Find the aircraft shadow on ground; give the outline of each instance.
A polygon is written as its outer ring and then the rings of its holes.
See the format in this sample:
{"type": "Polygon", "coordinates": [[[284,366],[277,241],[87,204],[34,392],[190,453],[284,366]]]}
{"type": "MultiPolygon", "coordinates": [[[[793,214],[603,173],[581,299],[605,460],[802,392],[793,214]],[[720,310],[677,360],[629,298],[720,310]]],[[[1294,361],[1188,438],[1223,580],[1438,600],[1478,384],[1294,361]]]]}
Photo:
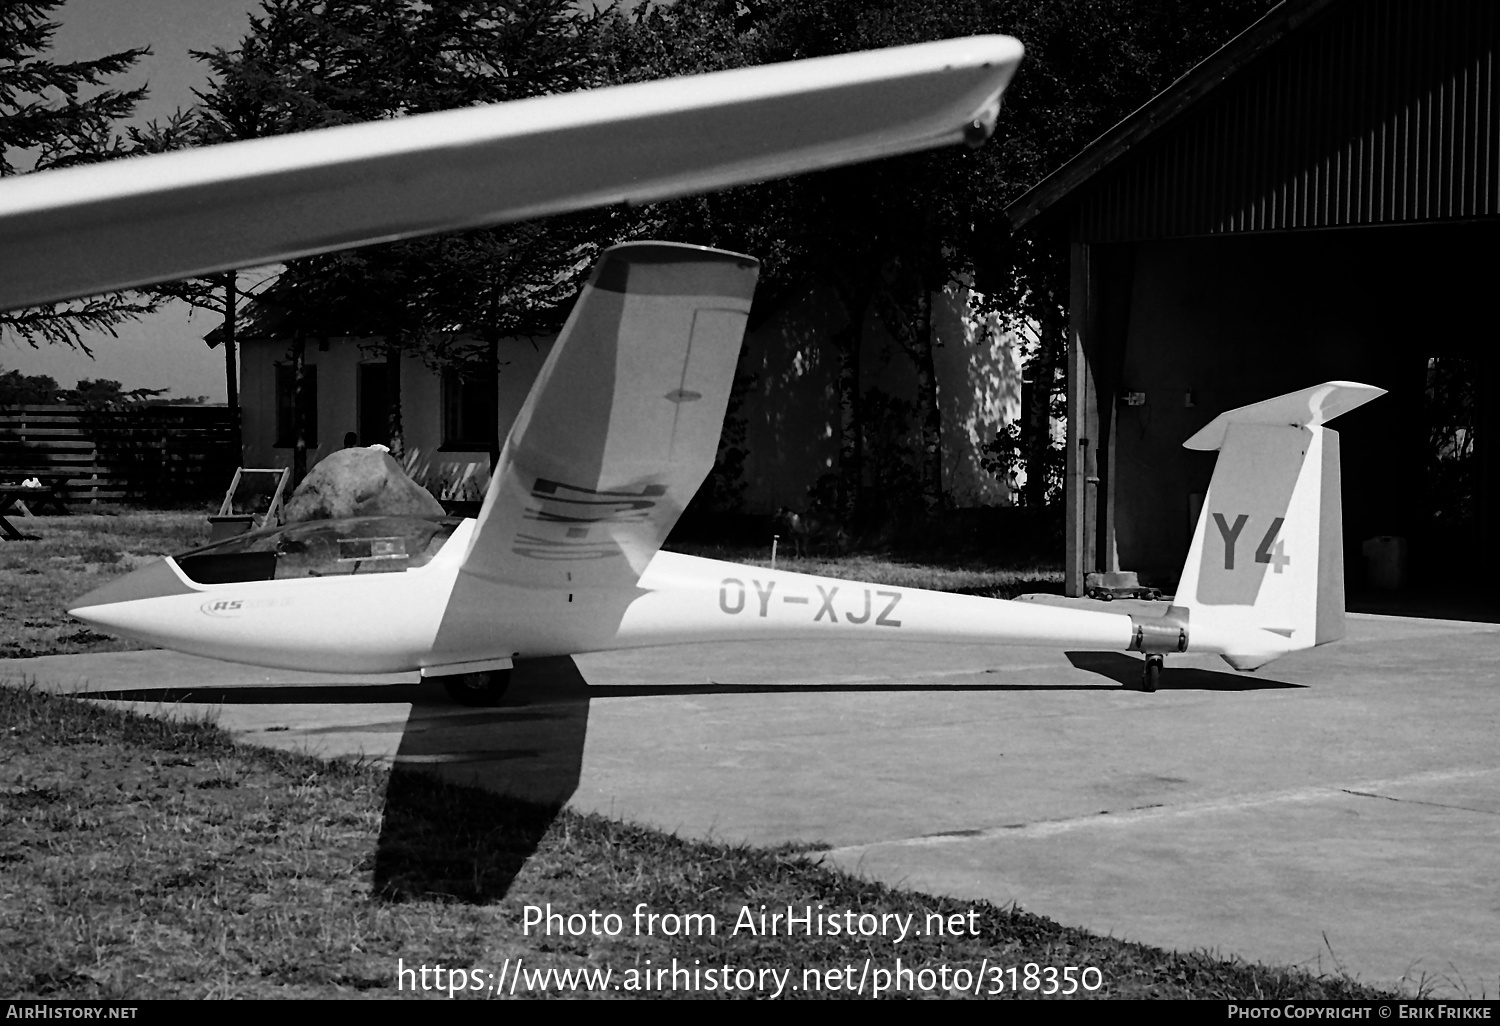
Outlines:
{"type": "Polygon", "coordinates": [[[139,688],[86,692],[80,696],[95,699],[138,702],[215,704],[220,705],[398,704],[419,702],[433,688],[430,683],[418,684],[316,685],[291,684],[235,687],[139,688]]]}
{"type": "MultiPolygon", "coordinates": [[[[382,825],[375,851],[373,885],[376,894],[393,901],[438,897],[481,904],[504,896],[579,783],[589,712],[589,689],[570,657],[518,662],[505,698],[494,709],[470,710],[456,707],[433,681],[418,685],[283,685],[233,688],[139,688],[89,693],[90,698],[173,704],[185,702],[229,705],[411,703],[386,792],[382,825]]],[[[342,731],[347,727],[335,726],[302,731],[302,735],[342,731]]]]}
{"type": "MultiPolygon", "coordinates": [[[[1161,672],[1159,690],[1189,690],[1231,692],[1304,688],[1304,685],[1267,678],[1187,666],[1172,666],[1170,656],[1161,672]]],[[[1141,688],[1143,659],[1120,652],[1097,652],[1071,651],[1064,654],[1075,668],[1104,676],[1129,688],[1141,688]]]]}
{"type": "MultiPolygon", "coordinates": [[[[485,722],[510,723],[523,715],[508,708],[511,698],[494,711],[462,710],[452,705],[430,681],[422,684],[340,685],[276,685],[217,688],[143,688],[90,692],[84,697],[119,701],[232,705],[403,704],[430,706],[422,718],[424,722],[434,722],[444,716],[471,725],[485,722]]],[[[689,684],[596,685],[589,692],[595,697],[657,697],[695,695],[974,692],[1113,691],[1118,688],[1103,684],[1020,684],[901,682],[812,683],[790,684],[708,682],[689,684]]],[[[1130,686],[1139,683],[1140,666],[1137,660],[1130,686]]]]}
{"type": "Polygon", "coordinates": [[[593,688],[594,697],[648,697],[765,694],[916,693],[990,692],[1117,691],[1117,686],[1099,684],[1054,685],[1050,684],[916,683],[879,683],[869,682],[825,684],[725,684],[708,682],[699,684],[631,685],[598,685],[593,688]]]}
{"type": "Polygon", "coordinates": [[[579,783],[589,712],[589,688],[569,656],[518,662],[507,694],[499,707],[479,713],[456,713],[452,705],[427,691],[427,700],[413,702],[386,795],[385,813],[375,859],[374,888],[389,900],[437,896],[469,902],[485,902],[504,896],[579,783]]]}
{"type": "Polygon", "coordinates": [[[451,703],[426,688],[422,699],[414,700],[386,793],[386,811],[375,853],[375,892],[392,901],[435,896],[480,903],[504,896],[576,788],[583,762],[583,740],[588,733],[588,686],[571,659],[564,657],[517,662],[504,700],[495,708],[457,714],[451,703]]]}

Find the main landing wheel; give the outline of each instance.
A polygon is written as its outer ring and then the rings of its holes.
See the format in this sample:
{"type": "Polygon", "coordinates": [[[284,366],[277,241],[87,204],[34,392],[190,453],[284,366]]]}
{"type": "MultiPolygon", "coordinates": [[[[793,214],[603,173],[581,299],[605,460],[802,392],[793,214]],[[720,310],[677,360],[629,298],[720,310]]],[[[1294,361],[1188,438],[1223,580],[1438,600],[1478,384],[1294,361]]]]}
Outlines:
{"type": "Polygon", "coordinates": [[[1143,671],[1142,690],[1147,693],[1155,693],[1159,686],[1161,673],[1164,666],[1164,656],[1160,654],[1146,654],[1143,671]]]}
{"type": "Polygon", "coordinates": [[[498,704],[508,689],[512,671],[507,669],[444,676],[441,681],[449,697],[459,704],[472,707],[490,707],[498,704]]]}

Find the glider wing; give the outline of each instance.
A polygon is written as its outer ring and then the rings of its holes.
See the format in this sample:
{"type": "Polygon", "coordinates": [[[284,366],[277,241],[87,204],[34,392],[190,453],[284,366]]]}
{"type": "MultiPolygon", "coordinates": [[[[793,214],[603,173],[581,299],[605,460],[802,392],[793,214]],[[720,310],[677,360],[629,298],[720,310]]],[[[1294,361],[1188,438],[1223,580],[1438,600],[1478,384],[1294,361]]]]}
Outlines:
{"type": "Polygon", "coordinates": [[[638,203],[987,137],[1023,48],[1008,36],[973,37],[593,90],[261,139],[13,177],[0,184],[0,248],[7,270],[0,278],[0,310],[283,260],[355,246],[623,202],[638,203]]]}

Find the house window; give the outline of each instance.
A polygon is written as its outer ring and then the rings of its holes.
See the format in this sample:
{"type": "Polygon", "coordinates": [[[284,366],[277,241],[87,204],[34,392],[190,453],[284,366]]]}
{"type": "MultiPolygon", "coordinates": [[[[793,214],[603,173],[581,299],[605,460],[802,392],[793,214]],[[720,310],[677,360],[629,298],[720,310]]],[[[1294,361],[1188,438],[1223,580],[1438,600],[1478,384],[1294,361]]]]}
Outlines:
{"type": "Polygon", "coordinates": [[[361,363],[357,369],[358,443],[363,446],[378,444],[389,445],[390,407],[388,399],[389,370],[386,363],[361,363]]]}
{"type": "Polygon", "coordinates": [[[455,370],[444,371],[442,383],[442,401],[443,449],[488,451],[497,426],[497,407],[494,381],[485,375],[463,376],[455,370]]]}
{"type": "MultiPolygon", "coordinates": [[[[276,405],[276,448],[294,448],[297,438],[294,397],[294,367],[290,364],[277,363],[275,367],[276,405]]],[[[302,400],[306,410],[305,421],[305,443],[308,448],[317,448],[318,411],[317,366],[304,363],[302,400]]]]}

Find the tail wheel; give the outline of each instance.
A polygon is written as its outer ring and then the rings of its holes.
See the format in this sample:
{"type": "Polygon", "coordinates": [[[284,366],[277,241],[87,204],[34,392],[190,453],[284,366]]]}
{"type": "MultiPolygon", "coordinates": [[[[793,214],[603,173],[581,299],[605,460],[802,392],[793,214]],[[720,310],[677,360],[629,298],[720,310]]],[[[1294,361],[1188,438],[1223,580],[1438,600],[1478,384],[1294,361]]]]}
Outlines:
{"type": "Polygon", "coordinates": [[[1143,670],[1142,690],[1147,693],[1155,693],[1158,689],[1162,670],[1164,666],[1164,656],[1157,654],[1148,654],[1145,658],[1145,662],[1143,670]]]}
{"type": "Polygon", "coordinates": [[[498,704],[508,689],[512,671],[507,669],[444,676],[441,681],[449,697],[458,704],[473,707],[491,707],[498,704]]]}

